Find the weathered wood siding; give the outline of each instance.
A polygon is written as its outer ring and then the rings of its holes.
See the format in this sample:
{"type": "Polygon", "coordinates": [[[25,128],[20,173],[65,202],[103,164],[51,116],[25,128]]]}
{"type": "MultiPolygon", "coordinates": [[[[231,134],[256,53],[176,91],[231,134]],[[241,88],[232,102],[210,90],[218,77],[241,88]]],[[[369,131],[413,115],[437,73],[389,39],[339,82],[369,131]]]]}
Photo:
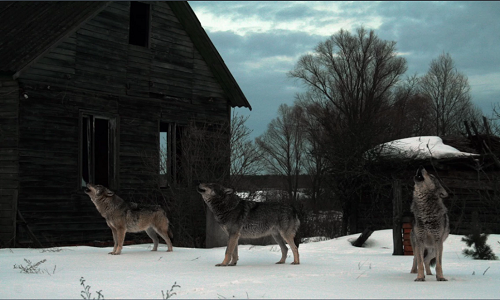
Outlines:
{"type": "Polygon", "coordinates": [[[18,113],[19,107],[18,96],[19,94],[17,82],[5,79],[0,79],[0,139],[2,142],[0,144],[0,247],[13,246],[15,235],[16,209],[19,181],[18,146],[18,113]]]}
{"type": "Polygon", "coordinates": [[[145,169],[143,158],[148,153],[156,152],[159,138],[159,122],[178,122],[187,124],[188,120],[229,120],[230,107],[221,88],[166,2],[151,2],[151,31],[150,48],[128,45],[129,2],[114,2],[33,65],[19,77],[18,81],[28,98],[19,97],[20,109],[19,169],[20,175],[19,208],[41,243],[67,243],[111,239],[111,232],[87,196],[78,188],[79,128],[79,114],[82,109],[116,115],[118,120],[117,133],[118,145],[117,170],[118,184],[117,193],[127,196],[140,195],[151,175],[150,170],[145,169]]]}

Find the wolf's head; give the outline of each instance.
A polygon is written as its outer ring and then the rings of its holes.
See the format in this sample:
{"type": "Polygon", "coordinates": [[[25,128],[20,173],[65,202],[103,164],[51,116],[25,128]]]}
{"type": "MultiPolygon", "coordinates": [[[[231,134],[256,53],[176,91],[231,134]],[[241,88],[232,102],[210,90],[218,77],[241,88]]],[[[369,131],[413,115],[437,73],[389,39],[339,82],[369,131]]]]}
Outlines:
{"type": "Polygon", "coordinates": [[[85,193],[88,194],[92,201],[103,198],[104,197],[110,197],[114,195],[114,192],[101,185],[94,185],[89,183],[84,190],[85,193]]]}
{"type": "Polygon", "coordinates": [[[440,198],[444,198],[448,197],[448,194],[439,181],[434,175],[428,173],[422,165],[417,171],[414,177],[415,187],[415,192],[421,194],[434,194],[440,197],[440,198]]]}
{"type": "Polygon", "coordinates": [[[205,202],[208,203],[212,202],[212,200],[223,198],[234,193],[234,190],[230,188],[227,188],[219,184],[215,183],[202,183],[198,186],[197,190],[201,195],[205,202]]]}

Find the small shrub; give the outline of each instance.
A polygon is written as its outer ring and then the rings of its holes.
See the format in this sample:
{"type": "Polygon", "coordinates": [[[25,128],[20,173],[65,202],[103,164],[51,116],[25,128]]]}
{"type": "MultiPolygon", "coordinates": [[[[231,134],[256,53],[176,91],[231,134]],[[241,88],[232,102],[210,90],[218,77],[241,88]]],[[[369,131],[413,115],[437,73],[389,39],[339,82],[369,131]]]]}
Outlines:
{"type": "Polygon", "coordinates": [[[466,236],[462,238],[462,241],[466,243],[468,247],[473,246],[473,249],[464,249],[463,254],[467,257],[472,257],[473,259],[488,260],[497,260],[498,258],[493,252],[489,245],[485,243],[487,242],[488,234],[482,233],[480,234],[476,232],[466,236]]]}
{"type": "Polygon", "coordinates": [[[45,272],[38,267],[41,265],[41,264],[46,262],[46,259],[44,259],[34,264],[29,260],[28,259],[24,259],[25,263],[26,261],[26,266],[20,265],[22,264],[18,265],[14,264],[14,269],[19,269],[21,273],[32,274],[38,274],[43,273],[45,272]]]}
{"type": "Polygon", "coordinates": [[[180,285],[177,285],[175,281],[171,288],[170,290],[166,291],[166,293],[165,294],[163,290],[161,291],[162,293],[162,298],[166,300],[166,299],[170,299],[173,296],[177,294],[174,291],[173,293],[174,288],[179,287],[180,289],[180,285]]]}
{"type": "MultiPolygon", "coordinates": [[[[92,299],[90,290],[91,286],[89,285],[85,285],[85,281],[84,277],[80,277],[80,282],[82,286],[84,289],[85,290],[81,291],[81,297],[84,299],[92,299]]],[[[102,293],[101,294],[102,290],[98,290],[100,291],[97,291],[98,298],[96,299],[104,299],[104,297],[102,293]]],[[[93,299],[95,299],[94,297],[93,299]]]]}

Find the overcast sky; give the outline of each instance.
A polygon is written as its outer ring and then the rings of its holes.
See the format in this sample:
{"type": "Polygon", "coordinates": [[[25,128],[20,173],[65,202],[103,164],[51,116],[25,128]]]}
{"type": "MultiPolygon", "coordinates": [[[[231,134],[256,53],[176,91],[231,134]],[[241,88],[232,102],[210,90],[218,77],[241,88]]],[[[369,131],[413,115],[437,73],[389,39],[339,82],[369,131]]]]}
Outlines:
{"type": "Polygon", "coordinates": [[[313,49],[316,45],[344,28],[353,34],[360,25],[373,30],[382,39],[397,42],[397,51],[407,59],[408,70],[404,75],[425,74],[431,61],[443,53],[450,53],[457,69],[468,77],[473,101],[487,116],[491,116],[491,108],[494,103],[500,103],[500,2],[356,2],[332,2],[234,1],[188,1],[198,18],[252,106],[252,111],[239,108],[237,112],[250,117],[246,124],[253,132],[252,139],[264,133],[270,121],[277,116],[278,107],[282,103],[293,105],[296,93],[304,90],[300,83],[287,77],[286,73],[292,69],[300,56],[313,49]]]}

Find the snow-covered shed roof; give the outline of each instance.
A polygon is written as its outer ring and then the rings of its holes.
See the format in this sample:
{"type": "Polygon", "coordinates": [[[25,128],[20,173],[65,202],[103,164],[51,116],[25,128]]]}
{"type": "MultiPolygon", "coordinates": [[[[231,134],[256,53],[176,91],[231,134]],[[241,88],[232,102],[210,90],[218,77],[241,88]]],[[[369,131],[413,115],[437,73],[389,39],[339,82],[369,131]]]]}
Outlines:
{"type": "Polygon", "coordinates": [[[395,140],[376,146],[375,149],[382,157],[389,158],[399,158],[422,159],[435,158],[433,159],[455,158],[459,158],[475,156],[480,156],[478,154],[463,152],[451,146],[444,144],[442,139],[437,136],[419,136],[417,137],[413,137],[395,140]]]}

